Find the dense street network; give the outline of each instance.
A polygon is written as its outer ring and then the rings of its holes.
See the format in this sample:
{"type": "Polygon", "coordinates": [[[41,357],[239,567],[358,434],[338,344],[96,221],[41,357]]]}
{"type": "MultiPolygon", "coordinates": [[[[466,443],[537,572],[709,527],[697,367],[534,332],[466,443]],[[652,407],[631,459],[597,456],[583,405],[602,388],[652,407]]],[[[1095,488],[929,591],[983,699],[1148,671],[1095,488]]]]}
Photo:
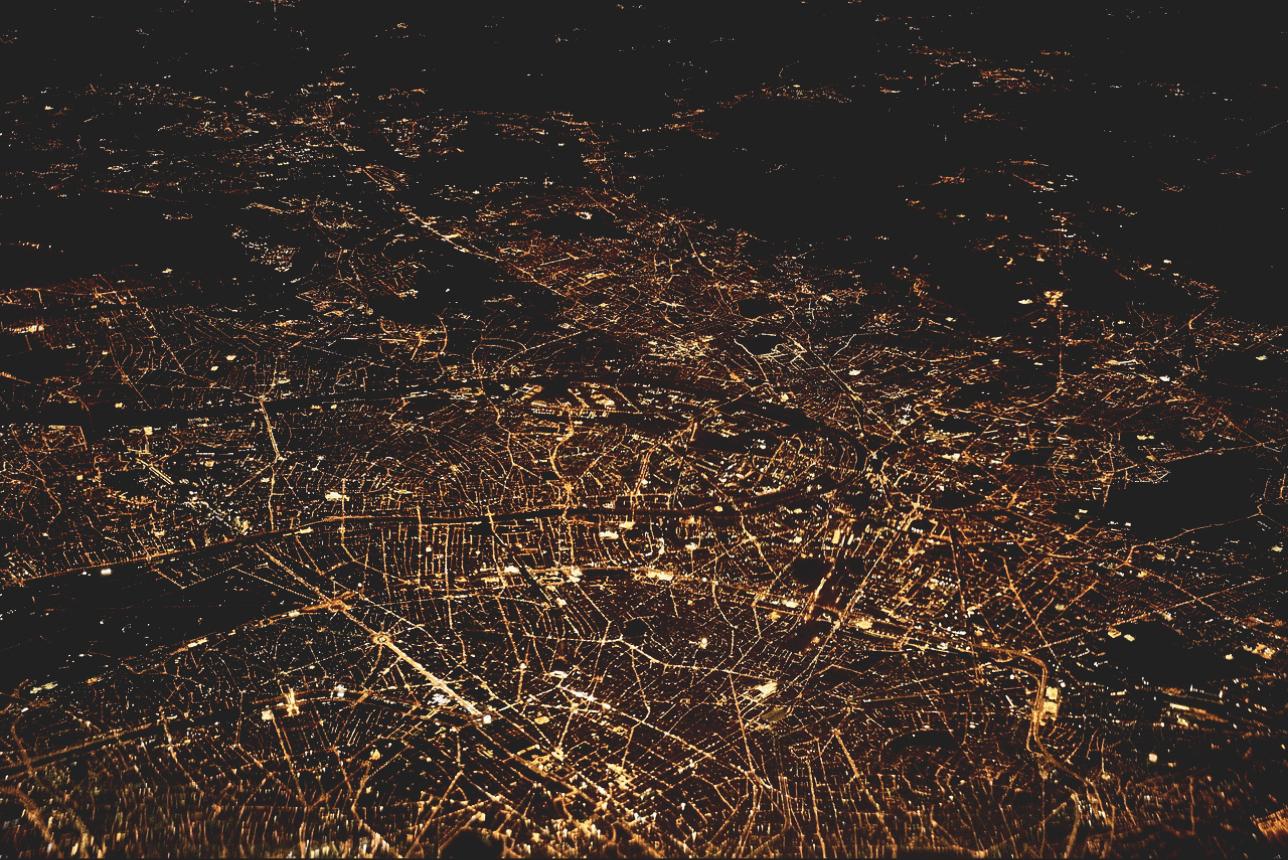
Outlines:
{"type": "MultiPolygon", "coordinates": [[[[870,856],[925,849],[967,855],[1267,854],[1288,835],[1283,447],[1285,327],[1258,299],[1283,272],[1246,249],[1232,270],[1179,222],[1218,202],[1254,201],[1283,171],[1264,81],[1113,80],[1054,34],[1021,55],[956,37],[952,26],[853,4],[802,24],[813,39],[860,24],[875,53],[849,74],[796,61],[728,85],[656,90],[666,109],[627,114],[445,96],[440,79],[309,45],[319,72],[287,87],[160,74],[32,88],[6,101],[0,233],[0,689],[0,855],[415,855],[484,848],[517,857],[596,854],[870,856]],[[1124,174],[1057,143],[1060,112],[1092,98],[1124,174]],[[1175,103],[1232,138],[1151,134],[1124,119],[1139,104],[1170,118],[1175,103]]],[[[372,43],[401,57],[436,27],[429,16],[372,25],[372,43]]],[[[687,26],[610,4],[599,16],[632,15],[642,51],[687,26]]],[[[307,13],[284,2],[254,7],[264,27],[308,34],[307,13]]],[[[530,38],[616,41],[593,21],[530,38]]],[[[704,47],[747,36],[714,20],[691,24],[704,47]]]]}

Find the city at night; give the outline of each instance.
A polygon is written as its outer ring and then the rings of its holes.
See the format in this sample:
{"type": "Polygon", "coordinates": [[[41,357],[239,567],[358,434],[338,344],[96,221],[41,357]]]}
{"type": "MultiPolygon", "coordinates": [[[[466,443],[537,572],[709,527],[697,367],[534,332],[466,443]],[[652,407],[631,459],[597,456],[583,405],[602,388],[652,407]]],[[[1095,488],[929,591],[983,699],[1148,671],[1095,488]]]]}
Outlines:
{"type": "Polygon", "coordinates": [[[0,857],[910,857],[1279,858],[1288,853],[1288,303],[1283,300],[1288,233],[1288,22],[1258,6],[871,2],[324,3],[317,0],[35,3],[0,14],[0,857]]]}

